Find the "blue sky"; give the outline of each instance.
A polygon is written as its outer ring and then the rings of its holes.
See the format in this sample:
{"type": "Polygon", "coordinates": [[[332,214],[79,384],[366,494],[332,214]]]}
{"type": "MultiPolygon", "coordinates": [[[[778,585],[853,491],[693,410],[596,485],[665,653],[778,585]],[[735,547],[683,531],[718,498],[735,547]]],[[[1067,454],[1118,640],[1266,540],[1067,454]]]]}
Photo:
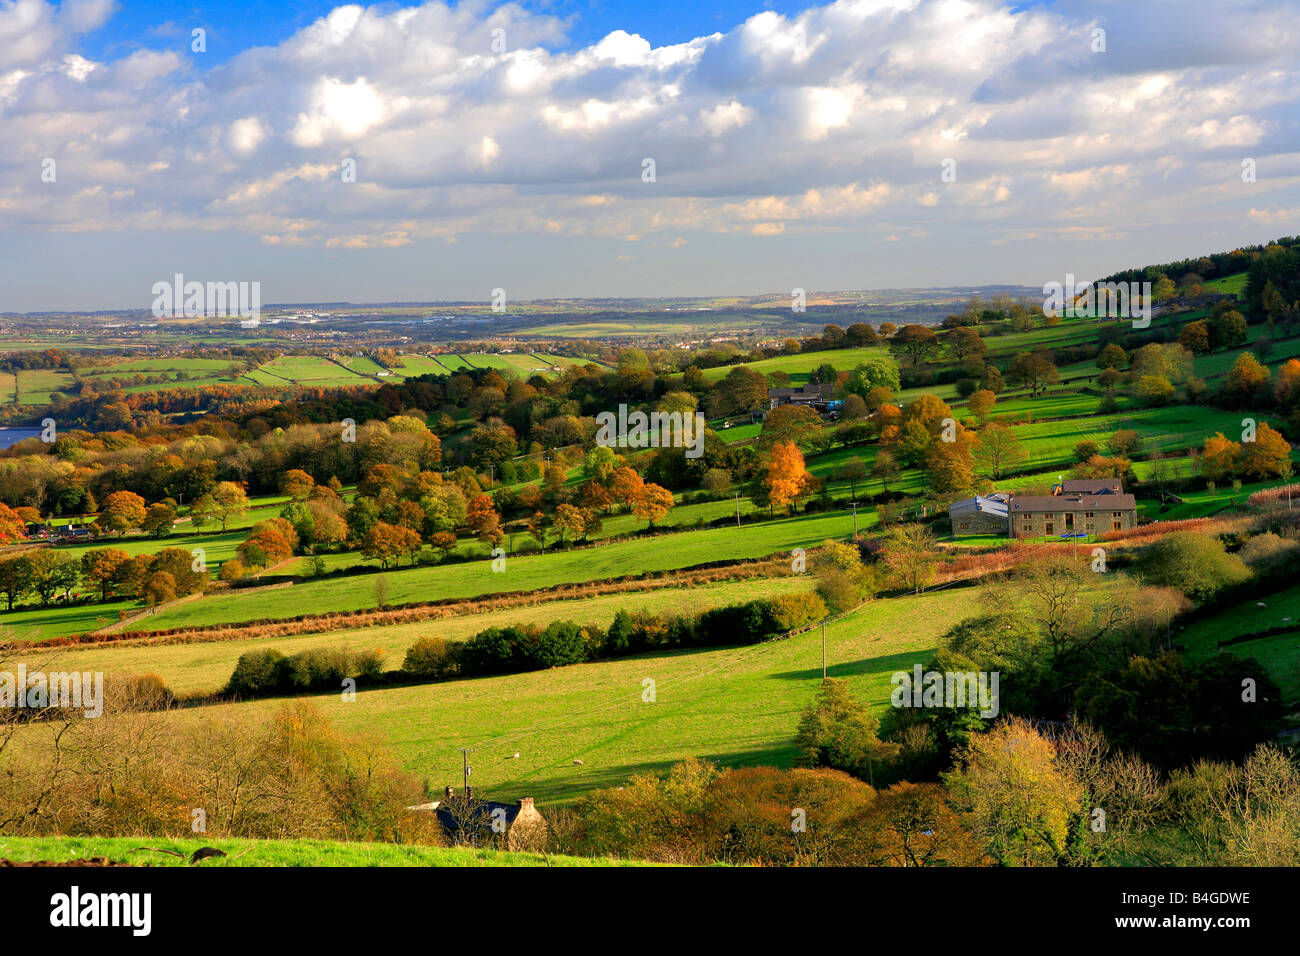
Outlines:
{"type": "MultiPolygon", "coordinates": [[[[170,3],[157,0],[131,0],[120,7],[106,27],[90,37],[86,45],[87,55],[99,58],[119,56],[140,47],[156,49],[177,45],[182,34],[187,38],[194,27],[205,27],[209,32],[208,51],[214,60],[223,61],[249,46],[278,44],[340,4],[299,0],[228,2],[170,3]]],[[[785,14],[796,12],[806,5],[779,0],[757,3],[735,0],[640,2],[599,2],[595,0],[558,0],[550,2],[520,4],[526,9],[563,18],[568,24],[569,45],[588,46],[617,29],[641,35],[655,45],[674,43],[715,32],[723,32],[760,10],[772,10],[785,14]]]]}
{"type": "Polygon", "coordinates": [[[1300,233],[1300,27],[1288,0],[1063,0],[1045,5],[976,0],[841,0],[831,3],[598,3],[335,6],[315,2],[174,4],[101,0],[0,0],[0,311],[147,308],[153,283],[179,272],[204,281],[261,281],[264,301],[487,300],[498,286],[512,298],[737,294],[1007,283],[1035,286],[1300,233]],[[208,29],[208,52],[190,53],[190,28],[208,29]]]}

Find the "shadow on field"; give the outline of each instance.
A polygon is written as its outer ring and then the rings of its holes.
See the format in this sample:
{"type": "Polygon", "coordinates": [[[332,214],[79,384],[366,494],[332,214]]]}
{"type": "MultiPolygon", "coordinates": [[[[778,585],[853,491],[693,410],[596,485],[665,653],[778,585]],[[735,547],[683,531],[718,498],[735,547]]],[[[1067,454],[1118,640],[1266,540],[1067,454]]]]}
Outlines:
{"type": "MultiPolygon", "coordinates": [[[[827,677],[844,678],[885,672],[910,671],[915,663],[925,663],[934,652],[934,648],[921,652],[910,652],[866,658],[846,663],[828,663],[827,677]]],[[[821,667],[817,666],[812,668],[774,673],[765,676],[770,679],[808,681],[819,680],[821,676],[821,667]]]]}
{"type": "MultiPolygon", "coordinates": [[[[589,763],[572,774],[536,782],[531,774],[493,782],[489,790],[485,787],[482,794],[490,799],[517,799],[521,796],[535,796],[540,804],[559,805],[568,804],[587,791],[625,786],[634,775],[647,773],[661,777],[666,776],[674,765],[687,758],[683,757],[655,761],[623,762],[605,767],[596,767],[589,763]]],[[[771,746],[728,752],[700,752],[694,756],[722,767],[747,767],[764,766],[787,768],[792,767],[795,754],[794,737],[771,746]]]]}

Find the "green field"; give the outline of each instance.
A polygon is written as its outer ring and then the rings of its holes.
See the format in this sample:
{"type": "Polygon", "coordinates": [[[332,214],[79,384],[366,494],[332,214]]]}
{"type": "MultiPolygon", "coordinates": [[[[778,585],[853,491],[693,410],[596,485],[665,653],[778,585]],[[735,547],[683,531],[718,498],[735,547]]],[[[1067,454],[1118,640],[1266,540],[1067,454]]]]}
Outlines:
{"type": "MultiPolygon", "coordinates": [[[[597,662],[515,675],[361,691],[350,704],[334,693],[311,698],[341,730],[378,732],[386,739],[405,768],[428,778],[437,789],[461,780],[460,745],[475,748],[474,771],[483,797],[506,800],[532,795],[542,802],[567,801],[592,788],[621,785],[634,772],[663,769],[692,754],[735,766],[760,765],[791,766],[795,757],[794,736],[800,713],[813,698],[821,680],[821,632],[816,629],[786,640],[746,647],[686,651],[597,662]],[[641,701],[646,677],[655,681],[655,703],[641,701]]],[[[926,660],[945,631],[971,612],[970,591],[949,590],[875,602],[826,628],[828,675],[847,679],[856,694],[882,709],[888,705],[891,674],[926,660]]],[[[161,719],[202,720],[229,715],[267,714],[279,704],[273,700],[183,709],[161,719]]]]}
{"type": "Polygon", "coordinates": [[[1239,297],[1243,295],[1249,274],[1245,271],[1205,282],[1206,287],[1222,293],[1235,295],[1239,297]]]}
{"type": "Polygon", "coordinates": [[[1245,601],[1212,616],[1192,622],[1177,638],[1192,659],[1203,659],[1216,654],[1218,641],[1275,628],[1295,628],[1288,633],[1240,643],[1223,648],[1223,652],[1256,659],[1279,686],[1286,701],[1292,705],[1300,703],[1300,586],[1245,601]]]}
{"type": "MultiPolygon", "coordinates": [[[[868,358],[889,358],[888,350],[882,347],[850,348],[798,353],[793,355],[784,355],[743,364],[753,371],[766,375],[775,372],[784,372],[789,375],[792,382],[797,384],[807,382],[811,371],[824,364],[828,364],[840,371],[851,370],[868,358]]],[[[711,383],[727,376],[737,365],[730,365],[701,370],[704,380],[711,383]]]]}
{"type": "MultiPolygon", "coordinates": [[[[206,859],[197,865],[204,867],[366,867],[629,866],[650,864],[606,858],[575,857],[553,854],[495,851],[488,849],[313,840],[191,839],[153,838],[147,841],[159,849],[175,849],[189,855],[202,846],[214,846],[227,854],[225,858],[206,859]]],[[[55,862],[75,859],[102,858],[148,866],[190,866],[186,859],[165,853],[140,852],[141,837],[22,837],[0,836],[0,860],[55,862]]]]}
{"type": "Polygon", "coordinates": [[[435,635],[449,641],[462,641],[489,627],[531,624],[545,625],[556,619],[608,627],[618,610],[631,606],[658,614],[693,613],[715,607],[806,590],[812,585],[808,578],[792,574],[786,578],[728,581],[691,587],[674,587],[651,591],[557,600],[539,604],[408,623],[351,628],[297,636],[155,645],[143,644],[94,645],[59,649],[37,648],[25,660],[29,667],[63,667],[104,672],[110,674],[157,673],[175,693],[185,696],[212,694],[223,688],[241,654],[258,647],[272,647],[286,654],[321,647],[384,651],[386,669],[399,669],[407,649],[419,637],[435,635]]]}
{"type": "Polygon", "coordinates": [[[37,405],[49,404],[51,393],[60,393],[70,396],[73,383],[72,375],[64,371],[45,369],[23,370],[16,371],[18,403],[37,405]]]}
{"type": "MultiPolygon", "coordinates": [[[[509,558],[505,572],[493,572],[488,560],[429,567],[404,568],[386,571],[390,604],[475,597],[487,593],[506,593],[674,569],[716,561],[750,559],[818,545],[828,538],[842,538],[852,532],[852,517],[843,511],[834,513],[698,531],[687,534],[620,541],[601,546],[509,558]]],[[[295,584],[291,589],[256,592],[224,592],[160,611],[149,619],[150,629],[165,629],[293,617],[301,614],[373,608],[376,575],[367,574],[295,584]]]]}

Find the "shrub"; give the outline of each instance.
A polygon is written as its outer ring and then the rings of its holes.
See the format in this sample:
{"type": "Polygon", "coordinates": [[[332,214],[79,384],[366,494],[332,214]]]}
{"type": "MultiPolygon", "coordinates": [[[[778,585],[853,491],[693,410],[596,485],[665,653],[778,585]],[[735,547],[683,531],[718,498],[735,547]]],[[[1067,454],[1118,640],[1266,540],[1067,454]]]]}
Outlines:
{"type": "Polygon", "coordinates": [[[402,671],[414,677],[438,679],[448,677],[456,671],[456,663],[454,651],[447,641],[442,638],[430,635],[419,638],[408,649],[402,665],[402,671]]]}
{"type": "Polygon", "coordinates": [[[826,605],[817,593],[797,593],[771,598],[770,605],[772,618],[777,627],[783,631],[789,631],[812,623],[823,618],[827,615],[826,605]]]}
{"type": "Polygon", "coordinates": [[[583,629],[578,625],[570,621],[554,621],[537,638],[531,649],[531,663],[538,668],[547,668],[579,663],[587,659],[587,647],[583,629]]]}
{"type": "Polygon", "coordinates": [[[1227,554],[1222,543],[1216,537],[1185,531],[1167,535],[1147,546],[1137,561],[1137,568],[1142,578],[1149,583],[1177,588],[1193,600],[1204,601],[1224,588],[1242,583],[1251,576],[1251,572],[1239,556],[1227,554]]]}
{"type": "Polygon", "coordinates": [[[225,689],[225,694],[231,696],[255,696],[271,693],[281,688],[287,680],[288,662],[282,653],[273,649],[248,651],[240,657],[225,689]]]}
{"type": "Polygon", "coordinates": [[[289,682],[294,687],[302,689],[320,689],[339,686],[344,678],[352,676],[349,672],[347,651],[338,649],[319,648],[305,650],[289,658],[289,682]]]}
{"type": "Polygon", "coordinates": [[[507,673],[522,669],[523,659],[520,653],[523,641],[519,628],[490,628],[477,634],[463,645],[461,653],[461,666],[464,673],[471,674],[486,674],[507,673]]]}

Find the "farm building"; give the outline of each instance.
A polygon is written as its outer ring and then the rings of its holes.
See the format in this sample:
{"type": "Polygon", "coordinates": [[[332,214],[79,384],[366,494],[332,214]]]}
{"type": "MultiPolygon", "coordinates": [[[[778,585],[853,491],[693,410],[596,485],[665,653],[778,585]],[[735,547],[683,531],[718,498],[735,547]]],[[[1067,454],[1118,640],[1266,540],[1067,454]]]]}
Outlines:
{"type": "Polygon", "coordinates": [[[826,407],[830,404],[834,391],[834,385],[823,383],[807,383],[798,388],[773,388],[768,390],[770,410],[784,404],[826,407]]]}
{"type": "Polygon", "coordinates": [[[414,811],[434,813],[450,841],[455,844],[486,845],[501,835],[507,850],[544,850],[548,838],[549,828],[545,819],[535,807],[533,797],[523,798],[516,804],[474,799],[471,788],[462,799],[457,799],[453,788],[447,787],[444,800],[407,808],[414,811]]]}
{"type": "Polygon", "coordinates": [[[997,493],[987,496],[978,496],[952,503],[949,508],[949,514],[954,535],[1008,534],[1008,495],[997,493]]]}
{"type": "Polygon", "coordinates": [[[1016,537],[1085,536],[1132,528],[1136,523],[1136,503],[1133,495],[1124,493],[1119,479],[1065,480],[1054,486],[1051,494],[1026,496],[998,493],[961,500],[949,506],[953,535],[1000,534],[1016,537]]]}
{"type": "Polygon", "coordinates": [[[1136,503],[1133,495],[1124,493],[1122,483],[1117,479],[1064,481],[1053,487],[1051,496],[1012,496],[1009,507],[1010,529],[1012,537],[1028,537],[1064,535],[1095,535],[1132,528],[1136,523],[1136,503]]]}

